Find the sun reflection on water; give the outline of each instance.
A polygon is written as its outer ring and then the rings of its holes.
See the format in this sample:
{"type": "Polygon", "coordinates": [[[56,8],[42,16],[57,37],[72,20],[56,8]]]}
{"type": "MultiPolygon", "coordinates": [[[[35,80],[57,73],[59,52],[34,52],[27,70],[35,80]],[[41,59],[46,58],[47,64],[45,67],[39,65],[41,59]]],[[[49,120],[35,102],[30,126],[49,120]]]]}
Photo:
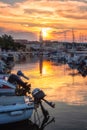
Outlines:
{"type": "MultiPolygon", "coordinates": [[[[43,61],[42,68],[40,68],[40,64],[39,61],[35,63],[29,63],[18,65],[15,66],[12,72],[16,73],[17,71],[17,70],[21,69],[25,75],[29,77],[30,78],[28,82],[31,83],[31,89],[33,90],[35,88],[39,88],[43,90],[47,96],[45,97],[48,99],[54,101],[62,102],[66,102],[67,104],[78,105],[82,105],[87,104],[87,86],[86,88],[87,82],[87,77],[85,77],[85,78],[80,75],[77,75],[73,77],[70,74],[69,76],[70,70],[66,69],[65,68],[66,65],[56,66],[51,63],[53,62],[47,61],[43,61]],[[40,69],[42,69],[42,74],[40,74],[40,69]],[[73,79],[74,77],[74,81],[73,79]]],[[[24,81],[26,81],[25,78],[24,81]]]]}

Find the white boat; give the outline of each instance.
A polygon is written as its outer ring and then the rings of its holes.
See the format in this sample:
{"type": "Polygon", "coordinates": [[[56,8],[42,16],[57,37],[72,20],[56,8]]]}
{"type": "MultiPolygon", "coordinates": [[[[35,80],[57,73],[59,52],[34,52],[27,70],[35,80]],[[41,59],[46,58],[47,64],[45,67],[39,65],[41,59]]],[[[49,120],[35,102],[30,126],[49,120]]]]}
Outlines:
{"type": "Polygon", "coordinates": [[[34,110],[37,110],[38,107],[41,106],[41,111],[42,109],[43,116],[47,118],[49,116],[49,112],[48,114],[47,110],[45,110],[42,104],[42,100],[44,101],[50,106],[54,108],[55,104],[51,103],[53,102],[48,102],[48,101],[44,99],[45,95],[43,91],[37,88],[33,90],[32,93],[32,97],[31,95],[29,96],[0,96],[0,125],[8,124],[13,123],[14,123],[25,120],[30,119],[32,115],[34,110]]]}
{"type": "Polygon", "coordinates": [[[5,95],[9,95],[7,96],[11,95],[9,96],[14,95],[15,95],[15,91],[16,87],[15,85],[3,79],[0,79],[0,96],[5,95]]]}
{"type": "MultiPolygon", "coordinates": [[[[48,101],[44,99],[45,95],[43,91],[37,88],[35,89],[31,92],[30,93],[30,89],[31,85],[26,83],[22,81],[18,75],[12,74],[13,75],[9,76],[9,80],[1,79],[0,80],[0,125],[11,123],[16,123],[14,122],[22,121],[28,119],[32,116],[33,110],[38,108],[40,104],[43,114],[45,117],[49,115],[43,113],[47,113],[47,111],[45,111],[44,107],[43,107],[41,99],[42,100],[43,100],[49,105],[52,107],[54,107],[54,103],[53,105],[52,102],[48,102],[48,101]],[[13,83],[16,82],[16,84],[13,83]],[[25,94],[27,93],[28,95],[25,94]]],[[[22,74],[26,79],[27,77],[22,74]]],[[[21,73],[20,71],[19,76],[21,73]]]]}
{"type": "MultiPolygon", "coordinates": [[[[0,96],[3,95],[11,96],[14,95],[18,95],[16,96],[21,95],[25,95],[26,91],[27,92],[29,93],[30,87],[30,83],[29,85],[26,81],[26,83],[22,80],[21,80],[20,76],[19,76],[15,74],[11,74],[9,75],[0,75],[0,96]]],[[[23,76],[28,79],[29,79],[29,78],[23,75],[23,72],[22,75],[23,76]]],[[[18,70],[17,74],[19,72],[18,70]]]]}
{"type": "Polygon", "coordinates": [[[24,96],[1,96],[0,99],[0,125],[3,124],[13,123],[16,122],[28,119],[31,117],[34,109],[34,102],[30,101],[31,100],[30,97],[24,96]]]}

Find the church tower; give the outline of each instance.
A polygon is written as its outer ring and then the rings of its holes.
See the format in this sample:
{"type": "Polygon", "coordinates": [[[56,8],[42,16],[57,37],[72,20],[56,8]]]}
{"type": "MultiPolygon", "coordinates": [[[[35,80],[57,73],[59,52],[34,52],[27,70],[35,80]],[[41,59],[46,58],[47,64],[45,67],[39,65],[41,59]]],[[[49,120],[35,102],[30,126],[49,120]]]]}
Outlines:
{"type": "Polygon", "coordinates": [[[39,42],[42,43],[43,43],[43,34],[41,29],[39,37],[39,42]]]}

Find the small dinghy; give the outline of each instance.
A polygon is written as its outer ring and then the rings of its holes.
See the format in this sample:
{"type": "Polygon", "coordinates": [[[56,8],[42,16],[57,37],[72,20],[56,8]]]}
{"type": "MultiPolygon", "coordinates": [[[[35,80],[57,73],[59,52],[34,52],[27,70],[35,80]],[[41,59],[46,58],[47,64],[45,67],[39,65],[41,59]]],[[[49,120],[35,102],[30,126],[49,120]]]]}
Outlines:
{"type": "Polygon", "coordinates": [[[16,86],[13,84],[9,82],[4,79],[0,79],[0,96],[6,95],[11,96],[11,95],[15,95],[16,86]]]}
{"type": "Polygon", "coordinates": [[[28,81],[29,78],[24,75],[21,71],[18,71],[17,74],[4,75],[0,75],[0,96],[4,95],[9,96],[14,96],[15,95],[20,96],[18,95],[22,96],[20,95],[26,95],[26,92],[30,93],[30,90],[31,84],[28,84],[28,82],[24,82],[21,78],[21,76],[27,79],[28,81]]]}
{"type": "Polygon", "coordinates": [[[49,102],[43,98],[46,96],[43,91],[38,88],[35,88],[31,93],[31,84],[26,83],[28,82],[24,82],[20,79],[19,75],[20,75],[26,78],[27,79],[28,79],[24,74],[19,71],[17,74],[18,75],[12,74],[10,75],[7,81],[3,79],[0,79],[0,125],[6,124],[13,123],[25,120],[30,119],[34,110],[36,110],[40,105],[43,114],[45,118],[46,117],[49,115],[47,111],[48,110],[45,110],[42,104],[42,100],[48,104],[50,106],[54,108],[55,104],[54,104],[51,102],[49,102]]]}
{"type": "Polygon", "coordinates": [[[16,122],[28,119],[31,117],[34,107],[34,102],[30,101],[31,100],[30,97],[24,96],[1,96],[0,99],[0,124],[4,124],[16,122]]]}
{"type": "Polygon", "coordinates": [[[55,104],[51,102],[49,102],[43,98],[46,96],[43,91],[37,88],[35,88],[32,92],[30,96],[0,96],[0,125],[8,124],[13,123],[20,122],[18,121],[28,120],[30,119],[32,115],[34,110],[37,111],[37,107],[38,109],[40,105],[40,107],[44,117],[47,118],[49,117],[49,114],[47,110],[46,111],[43,105],[42,106],[42,101],[43,101],[53,108],[55,107],[55,104]]]}

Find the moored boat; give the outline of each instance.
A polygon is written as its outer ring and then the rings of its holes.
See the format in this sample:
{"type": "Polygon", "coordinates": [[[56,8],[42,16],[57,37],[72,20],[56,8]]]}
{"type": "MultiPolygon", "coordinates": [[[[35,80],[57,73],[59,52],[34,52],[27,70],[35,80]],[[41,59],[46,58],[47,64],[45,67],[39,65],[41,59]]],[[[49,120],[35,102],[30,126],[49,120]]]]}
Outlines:
{"type": "Polygon", "coordinates": [[[42,100],[46,103],[53,108],[55,107],[55,104],[44,99],[45,95],[43,91],[37,88],[32,91],[32,96],[1,96],[0,99],[0,125],[8,124],[13,123],[15,123],[21,121],[30,119],[32,115],[34,110],[38,111],[37,110],[37,108],[40,106],[44,117],[46,118],[50,116],[49,115],[48,111],[44,109],[44,106],[42,104],[42,100]]]}
{"type": "Polygon", "coordinates": [[[24,75],[21,71],[18,71],[17,74],[4,75],[0,75],[0,96],[5,95],[10,96],[14,95],[12,96],[17,95],[17,96],[20,95],[26,95],[26,92],[30,93],[30,89],[31,85],[26,82],[25,82],[22,80],[21,80],[20,76],[22,76],[27,79],[30,79],[24,75]]]}
{"type": "Polygon", "coordinates": [[[3,124],[13,123],[16,122],[28,119],[30,118],[33,112],[34,106],[34,102],[30,101],[31,100],[30,97],[22,96],[1,96],[0,99],[0,125],[3,124]]]}
{"type": "Polygon", "coordinates": [[[54,104],[51,102],[49,102],[43,98],[46,96],[43,91],[37,88],[32,91],[32,93],[30,90],[31,86],[32,85],[25,82],[23,82],[19,76],[22,76],[26,78],[27,79],[29,78],[27,77],[20,71],[19,72],[18,70],[17,75],[13,74],[10,75],[8,79],[9,80],[1,79],[0,80],[0,125],[12,123],[14,123],[16,122],[25,120],[30,119],[31,115],[32,116],[33,111],[37,109],[40,105],[41,107],[42,112],[45,118],[46,117],[48,116],[47,110],[45,110],[42,104],[42,100],[48,104],[49,106],[54,107],[54,104]]]}

